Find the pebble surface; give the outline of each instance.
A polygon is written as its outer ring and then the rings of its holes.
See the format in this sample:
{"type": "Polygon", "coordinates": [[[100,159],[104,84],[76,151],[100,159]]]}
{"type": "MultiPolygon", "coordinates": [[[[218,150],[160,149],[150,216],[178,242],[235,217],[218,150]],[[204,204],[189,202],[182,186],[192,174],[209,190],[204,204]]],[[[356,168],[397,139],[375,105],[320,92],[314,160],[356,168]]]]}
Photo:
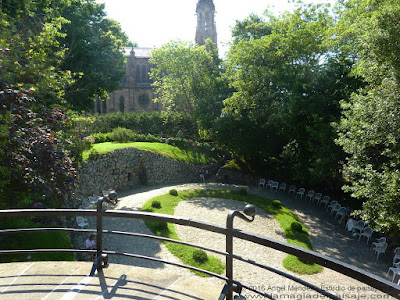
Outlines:
{"type": "MultiPolygon", "coordinates": [[[[337,295],[344,299],[356,299],[364,294],[367,299],[392,299],[389,296],[373,289],[355,280],[327,268],[321,273],[313,275],[298,275],[283,268],[282,261],[288,255],[284,253],[245,241],[234,239],[234,253],[277,269],[300,278],[337,295]]],[[[326,298],[289,279],[239,261],[234,261],[234,279],[249,285],[260,291],[268,293],[279,299],[321,299],[326,298]]],[[[224,199],[208,198],[195,198],[180,202],[175,211],[175,215],[215,224],[225,226],[227,213],[231,210],[242,210],[244,206],[243,202],[224,199]]],[[[104,235],[104,248],[117,251],[149,256],[180,263],[178,259],[169,252],[163,244],[155,240],[117,235],[104,235]]],[[[198,188],[238,189],[243,187],[217,184],[202,185],[198,184],[186,184],[184,185],[155,188],[149,192],[146,188],[133,190],[134,194],[129,192],[121,196],[118,206],[113,209],[126,210],[139,210],[150,198],[167,193],[172,188],[179,190],[198,188]]],[[[276,219],[257,208],[255,221],[250,223],[235,217],[234,228],[239,229],[266,236],[270,238],[285,242],[286,239],[282,229],[276,219]]],[[[190,227],[176,225],[176,230],[179,237],[185,241],[224,251],[225,247],[225,239],[222,235],[190,227]]],[[[111,230],[127,231],[151,234],[142,221],[134,219],[104,218],[104,228],[111,230]]],[[[127,258],[122,256],[112,256],[111,263],[135,265],[154,269],[163,268],[187,276],[194,276],[188,270],[147,260],[127,258]]],[[[261,297],[246,290],[242,293],[249,299],[261,297]]],[[[319,249],[313,245],[316,251],[324,254],[325,249],[319,249]]],[[[250,192],[260,193],[258,189],[250,188],[250,192]]],[[[213,278],[209,278],[210,282],[217,282],[220,280],[213,278]]],[[[223,261],[224,257],[212,253],[223,261]]],[[[324,235],[318,238],[324,239],[324,235]]]]}

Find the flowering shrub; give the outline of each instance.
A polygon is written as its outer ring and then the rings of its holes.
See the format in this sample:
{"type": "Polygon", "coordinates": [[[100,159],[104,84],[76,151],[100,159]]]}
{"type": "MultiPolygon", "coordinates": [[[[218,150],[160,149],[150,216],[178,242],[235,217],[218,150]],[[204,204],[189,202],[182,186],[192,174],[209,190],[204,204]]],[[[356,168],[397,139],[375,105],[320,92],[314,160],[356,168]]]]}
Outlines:
{"type": "Polygon", "coordinates": [[[68,136],[68,130],[71,123],[65,111],[59,108],[50,109],[37,103],[34,99],[19,91],[12,90],[5,87],[0,90],[0,100],[2,104],[0,108],[0,161],[1,165],[0,172],[0,208],[17,207],[28,207],[39,201],[46,207],[60,207],[67,196],[74,193],[76,175],[75,167],[79,162],[86,143],[81,139],[68,136]]]}
{"type": "Polygon", "coordinates": [[[95,143],[95,139],[92,137],[84,137],[83,139],[88,143],[92,144],[95,143]]]}

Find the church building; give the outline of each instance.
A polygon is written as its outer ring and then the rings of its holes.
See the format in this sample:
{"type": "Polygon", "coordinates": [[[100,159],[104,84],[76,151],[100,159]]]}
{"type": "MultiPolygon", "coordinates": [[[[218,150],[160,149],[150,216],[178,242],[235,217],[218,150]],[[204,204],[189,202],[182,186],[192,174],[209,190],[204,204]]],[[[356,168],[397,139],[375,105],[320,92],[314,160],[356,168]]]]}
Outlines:
{"type": "MultiPolygon", "coordinates": [[[[150,113],[154,111],[160,111],[164,109],[161,103],[154,103],[153,99],[155,98],[154,89],[151,85],[152,81],[149,77],[151,66],[149,62],[152,48],[129,47],[125,49],[125,55],[127,60],[126,67],[126,74],[121,83],[120,88],[109,94],[109,99],[102,101],[98,99],[94,105],[94,113],[110,113],[119,111],[124,112],[133,112],[140,113],[145,112],[150,113]]],[[[195,42],[199,45],[204,45],[206,39],[210,39],[217,45],[217,34],[215,20],[215,8],[213,0],[199,0],[196,7],[197,23],[195,42]]]]}

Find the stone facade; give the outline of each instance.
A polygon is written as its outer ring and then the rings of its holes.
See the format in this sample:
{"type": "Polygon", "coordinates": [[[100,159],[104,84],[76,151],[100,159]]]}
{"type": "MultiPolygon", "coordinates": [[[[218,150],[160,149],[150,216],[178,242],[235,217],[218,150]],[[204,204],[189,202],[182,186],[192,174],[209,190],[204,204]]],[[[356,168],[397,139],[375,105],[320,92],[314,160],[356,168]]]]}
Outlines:
{"type": "Polygon", "coordinates": [[[126,74],[119,89],[109,94],[109,98],[105,101],[96,101],[94,109],[95,113],[107,113],[120,111],[123,112],[129,112],[134,111],[137,113],[145,112],[150,113],[154,111],[161,111],[163,108],[160,103],[154,103],[153,99],[155,98],[154,89],[151,85],[152,81],[149,77],[151,66],[149,62],[152,48],[134,48],[125,48],[125,55],[127,60],[126,67],[126,74]]]}
{"type": "Polygon", "coordinates": [[[134,188],[143,185],[150,185],[176,183],[198,182],[199,171],[200,167],[181,162],[147,151],[140,150],[135,148],[125,148],[101,155],[96,159],[90,160],[81,167],[78,171],[79,180],[77,182],[79,186],[76,192],[78,197],[82,199],[95,195],[101,195],[102,190],[114,189],[117,191],[129,188],[134,188]]]}
{"type": "Polygon", "coordinates": [[[205,40],[209,38],[217,45],[217,35],[215,19],[215,8],[213,0],[199,0],[196,7],[197,20],[197,24],[195,40],[196,44],[201,45],[205,45],[205,40]]]}

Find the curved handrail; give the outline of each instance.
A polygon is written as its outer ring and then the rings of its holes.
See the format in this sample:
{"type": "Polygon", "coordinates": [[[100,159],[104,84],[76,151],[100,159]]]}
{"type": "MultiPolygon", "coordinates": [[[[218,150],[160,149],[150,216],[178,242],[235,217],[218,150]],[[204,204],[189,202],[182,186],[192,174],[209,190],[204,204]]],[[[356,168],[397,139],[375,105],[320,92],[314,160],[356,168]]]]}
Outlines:
{"type": "MultiPolygon", "coordinates": [[[[284,252],[323,266],[358,280],[385,293],[400,299],[400,287],[389,281],[355,267],[348,264],[312,251],[265,237],[260,235],[238,230],[233,230],[231,234],[235,237],[284,252]]],[[[65,209],[28,209],[26,210],[0,210],[0,217],[43,216],[96,216],[141,219],[145,220],[160,221],[198,228],[209,231],[226,235],[228,230],[225,227],[190,219],[169,215],[135,211],[120,211],[108,210],[99,212],[95,210],[65,209]]],[[[319,288],[300,279],[283,272],[236,255],[230,255],[225,252],[181,241],[141,234],[113,231],[101,230],[101,233],[118,234],[145,237],[160,240],[167,240],[176,243],[186,244],[195,247],[232,257],[263,268],[275,273],[291,279],[333,299],[338,299],[337,297],[319,288]]],[[[126,253],[120,253],[113,251],[103,251],[103,253],[114,255],[124,255],[130,257],[146,259],[174,265],[196,271],[205,273],[223,280],[228,281],[226,277],[204,270],[181,264],[166,261],[155,258],[126,253]]],[[[55,251],[64,252],[95,252],[89,250],[67,249],[35,249],[33,250],[6,250],[0,251],[0,254],[13,253],[36,252],[34,251],[47,252],[55,251]]],[[[36,231],[41,230],[58,230],[82,232],[93,232],[97,230],[66,228],[32,228],[28,229],[7,229],[0,232],[36,231]]],[[[266,297],[271,298],[268,294],[255,290],[250,287],[233,280],[228,280],[266,297]]]]}

